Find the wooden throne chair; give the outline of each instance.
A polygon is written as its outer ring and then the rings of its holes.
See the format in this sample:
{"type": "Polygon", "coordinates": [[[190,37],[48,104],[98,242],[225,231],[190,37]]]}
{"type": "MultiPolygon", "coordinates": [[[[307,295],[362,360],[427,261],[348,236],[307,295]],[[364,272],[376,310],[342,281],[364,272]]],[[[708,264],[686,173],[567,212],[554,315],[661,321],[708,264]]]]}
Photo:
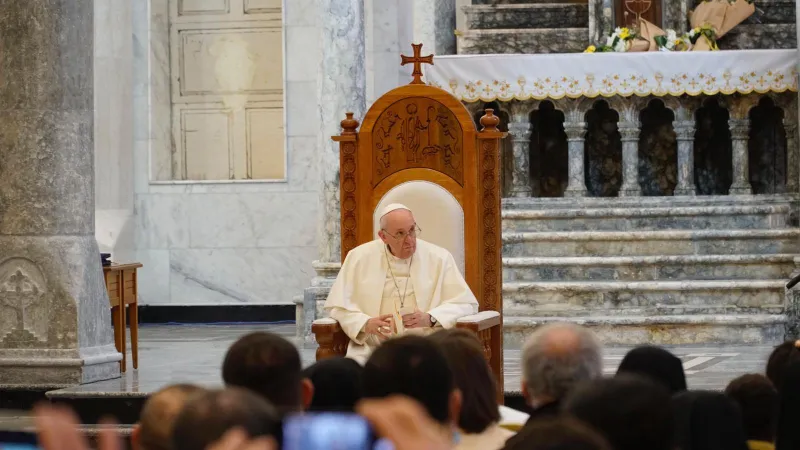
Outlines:
{"type": "MultiPolygon", "coordinates": [[[[482,342],[485,355],[497,380],[499,402],[503,400],[502,290],[500,154],[501,142],[506,134],[498,130],[499,119],[490,108],[480,120],[482,129],[478,129],[462,103],[446,91],[423,83],[420,62],[432,63],[432,56],[419,57],[421,45],[414,45],[414,58],[403,57],[403,64],[414,63],[413,79],[411,83],[386,93],[371,106],[361,125],[348,113],[342,123],[342,135],[332,137],[340,146],[341,261],[356,246],[376,239],[379,228],[378,212],[389,203],[403,203],[411,209],[422,232],[420,238],[450,250],[479,304],[479,313],[459,319],[456,326],[476,333],[482,342]]],[[[324,318],[313,321],[312,329],[319,347],[316,354],[317,360],[346,354],[349,339],[333,318],[324,318]]]]}

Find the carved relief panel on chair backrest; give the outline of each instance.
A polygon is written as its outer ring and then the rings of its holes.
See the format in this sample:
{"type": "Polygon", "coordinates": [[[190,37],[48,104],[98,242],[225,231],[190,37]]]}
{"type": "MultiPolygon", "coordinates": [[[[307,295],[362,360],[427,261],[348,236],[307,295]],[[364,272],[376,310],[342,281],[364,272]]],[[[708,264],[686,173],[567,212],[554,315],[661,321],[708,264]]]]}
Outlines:
{"type": "Polygon", "coordinates": [[[395,172],[410,168],[430,168],[447,175],[463,187],[464,183],[463,156],[463,129],[455,115],[448,107],[431,98],[412,97],[398,100],[381,113],[372,131],[372,150],[374,159],[373,163],[372,184],[373,188],[395,172]]]}

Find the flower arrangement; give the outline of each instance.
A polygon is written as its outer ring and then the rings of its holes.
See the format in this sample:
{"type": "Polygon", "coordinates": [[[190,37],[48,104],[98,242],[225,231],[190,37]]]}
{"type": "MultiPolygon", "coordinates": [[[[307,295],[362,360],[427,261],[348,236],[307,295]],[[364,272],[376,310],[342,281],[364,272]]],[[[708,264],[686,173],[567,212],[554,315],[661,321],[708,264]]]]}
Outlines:
{"type": "Polygon", "coordinates": [[[606,52],[625,52],[630,49],[632,41],[637,37],[636,33],[632,32],[628,27],[617,27],[612,34],[607,37],[605,44],[600,46],[590,45],[585,51],[585,53],[606,52]]]}
{"type": "Polygon", "coordinates": [[[678,36],[676,31],[671,29],[667,29],[664,35],[658,35],[653,37],[659,51],[686,51],[691,49],[693,43],[691,39],[691,32],[678,36]]]}

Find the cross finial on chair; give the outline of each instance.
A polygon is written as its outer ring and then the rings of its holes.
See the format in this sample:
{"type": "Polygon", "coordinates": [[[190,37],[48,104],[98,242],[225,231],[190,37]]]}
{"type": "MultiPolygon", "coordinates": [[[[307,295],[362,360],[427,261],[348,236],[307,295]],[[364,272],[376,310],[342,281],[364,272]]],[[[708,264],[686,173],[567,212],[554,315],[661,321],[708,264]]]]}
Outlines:
{"type": "Polygon", "coordinates": [[[414,52],[413,58],[401,54],[401,66],[411,63],[415,65],[412,73],[413,79],[410,84],[424,84],[422,80],[422,75],[421,65],[425,63],[433,65],[433,54],[422,57],[421,54],[421,49],[424,44],[411,44],[414,52]]]}

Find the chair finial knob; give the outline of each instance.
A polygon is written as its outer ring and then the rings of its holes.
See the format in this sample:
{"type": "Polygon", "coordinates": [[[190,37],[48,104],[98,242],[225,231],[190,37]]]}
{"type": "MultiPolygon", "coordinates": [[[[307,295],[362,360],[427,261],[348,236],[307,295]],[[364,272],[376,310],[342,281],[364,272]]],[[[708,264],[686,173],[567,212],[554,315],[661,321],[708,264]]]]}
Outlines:
{"type": "Polygon", "coordinates": [[[500,118],[493,113],[494,109],[488,107],[485,111],[485,115],[481,117],[480,122],[483,128],[481,131],[498,131],[497,128],[500,122],[500,118]]]}
{"type": "Polygon", "coordinates": [[[354,112],[346,112],[346,119],[341,121],[341,126],[343,130],[342,134],[345,135],[356,134],[356,130],[359,125],[359,121],[353,118],[354,112]]]}

